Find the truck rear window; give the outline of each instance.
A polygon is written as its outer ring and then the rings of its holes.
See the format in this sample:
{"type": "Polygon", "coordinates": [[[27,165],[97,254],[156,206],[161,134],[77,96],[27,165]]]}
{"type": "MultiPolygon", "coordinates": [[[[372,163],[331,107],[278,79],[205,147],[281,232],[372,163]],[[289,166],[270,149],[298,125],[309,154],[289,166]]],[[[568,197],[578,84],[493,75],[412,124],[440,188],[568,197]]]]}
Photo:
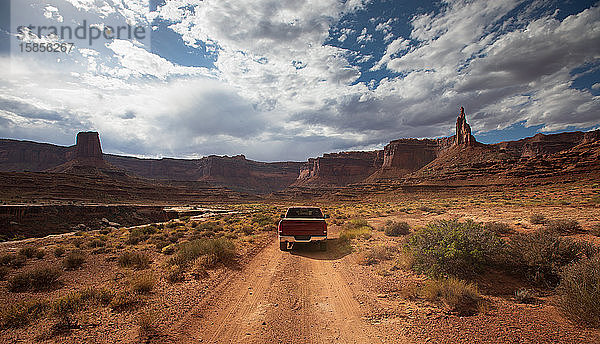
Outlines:
{"type": "Polygon", "coordinates": [[[319,208],[290,208],[287,212],[286,217],[289,218],[323,218],[323,214],[319,208]]]}

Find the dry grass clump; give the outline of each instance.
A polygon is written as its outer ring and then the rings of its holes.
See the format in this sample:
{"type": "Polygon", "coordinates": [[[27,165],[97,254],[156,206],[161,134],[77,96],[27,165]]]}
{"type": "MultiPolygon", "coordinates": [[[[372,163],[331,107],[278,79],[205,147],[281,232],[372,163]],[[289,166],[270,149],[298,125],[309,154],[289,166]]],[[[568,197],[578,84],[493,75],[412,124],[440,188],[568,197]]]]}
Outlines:
{"type": "Polygon", "coordinates": [[[49,302],[45,300],[32,300],[30,301],[20,302],[7,305],[8,306],[0,308],[0,328],[21,327],[25,326],[31,322],[42,317],[50,306],[49,302]]]}
{"type": "Polygon", "coordinates": [[[508,234],[512,232],[512,229],[510,225],[506,223],[502,222],[489,222],[484,225],[484,229],[497,234],[500,235],[504,235],[508,234]]]}
{"type": "Polygon", "coordinates": [[[365,251],[361,253],[359,260],[359,264],[364,265],[373,265],[386,260],[391,260],[397,252],[397,248],[388,246],[376,246],[365,251]]]}
{"type": "Polygon", "coordinates": [[[45,251],[42,249],[34,247],[29,246],[21,248],[18,252],[18,255],[23,256],[27,258],[31,258],[35,257],[39,259],[42,259],[45,255],[45,251]]]}
{"type": "Polygon", "coordinates": [[[80,250],[73,250],[68,253],[63,260],[63,266],[65,270],[74,270],[80,268],[81,266],[85,261],[85,254],[80,250]]]}
{"type": "Polygon", "coordinates": [[[600,237],[600,223],[592,226],[588,233],[594,236],[600,237]]]}
{"type": "Polygon", "coordinates": [[[185,280],[185,269],[178,265],[173,265],[165,267],[167,270],[165,275],[165,279],[170,283],[174,283],[181,282],[185,280]]]}
{"type": "Polygon", "coordinates": [[[136,270],[141,270],[149,268],[151,261],[147,254],[143,252],[137,251],[128,251],[123,253],[119,256],[118,261],[119,266],[126,268],[133,268],[136,270]]]}
{"type": "Polygon", "coordinates": [[[597,303],[600,299],[600,254],[590,258],[585,258],[576,263],[570,265],[563,269],[560,274],[561,279],[558,289],[560,297],[559,303],[563,311],[571,317],[591,327],[600,327],[600,308],[597,303]]]}
{"type": "Polygon", "coordinates": [[[63,256],[66,252],[65,248],[61,246],[57,246],[56,248],[55,246],[54,253],[55,257],[57,257],[58,258],[63,256]]]}
{"type": "Polygon", "coordinates": [[[41,291],[50,289],[54,287],[58,284],[58,280],[61,274],[61,271],[57,269],[49,267],[39,267],[32,270],[19,273],[8,279],[8,289],[13,292],[21,292],[30,290],[37,291],[41,291]]]}
{"type": "Polygon", "coordinates": [[[520,303],[528,304],[532,304],[536,302],[536,296],[535,292],[531,289],[523,288],[521,288],[516,291],[515,292],[515,299],[520,303]]]}
{"type": "Polygon", "coordinates": [[[451,312],[455,312],[459,315],[472,315],[477,313],[483,300],[476,285],[452,277],[447,279],[427,280],[423,286],[421,292],[423,297],[429,300],[434,301],[441,300],[447,305],[451,312]]]}
{"type": "Polygon", "coordinates": [[[532,213],[530,217],[530,223],[533,224],[543,224],[547,222],[547,220],[545,216],[543,214],[539,213],[532,213]]]}
{"type": "Polygon", "coordinates": [[[156,282],[156,278],[152,272],[143,272],[134,275],[130,281],[131,290],[135,293],[140,294],[148,294],[154,289],[156,282]]]}
{"type": "Polygon", "coordinates": [[[137,227],[130,230],[130,234],[128,239],[127,239],[126,243],[131,245],[135,245],[146,240],[151,237],[149,236],[157,232],[157,228],[153,226],[146,226],[142,227],[137,227]]]}
{"type": "Polygon", "coordinates": [[[139,327],[138,332],[139,337],[144,340],[147,340],[158,335],[159,333],[156,314],[151,312],[146,312],[138,315],[136,322],[139,327]]]}
{"type": "Polygon", "coordinates": [[[369,239],[372,235],[372,227],[368,224],[366,220],[362,219],[352,219],[345,224],[343,229],[340,234],[339,238],[343,241],[348,241],[352,239],[369,239]]]}
{"type": "Polygon", "coordinates": [[[410,225],[405,222],[387,221],[384,227],[384,234],[388,236],[395,236],[393,237],[407,235],[410,233],[410,225]]]}
{"type": "Polygon", "coordinates": [[[121,311],[132,308],[139,304],[141,301],[138,295],[128,292],[119,292],[114,296],[109,305],[112,310],[117,311],[121,311]]]}
{"type": "Polygon", "coordinates": [[[563,219],[554,220],[548,221],[545,228],[547,230],[557,234],[564,235],[573,234],[581,231],[583,229],[580,225],[577,220],[563,219]]]}
{"type": "Polygon", "coordinates": [[[8,266],[14,268],[19,268],[23,266],[26,262],[26,257],[22,255],[12,254],[3,254],[0,258],[0,266],[8,266]]]}
{"type": "Polygon", "coordinates": [[[231,240],[221,237],[222,238],[208,239],[199,239],[180,244],[176,253],[168,262],[172,265],[178,265],[185,268],[191,262],[202,256],[208,256],[207,259],[211,261],[213,266],[219,263],[228,264],[232,262],[236,259],[236,250],[235,245],[231,240]]]}
{"type": "Polygon", "coordinates": [[[0,281],[2,281],[6,279],[6,277],[9,273],[10,269],[9,268],[4,266],[0,266],[0,281]]]}

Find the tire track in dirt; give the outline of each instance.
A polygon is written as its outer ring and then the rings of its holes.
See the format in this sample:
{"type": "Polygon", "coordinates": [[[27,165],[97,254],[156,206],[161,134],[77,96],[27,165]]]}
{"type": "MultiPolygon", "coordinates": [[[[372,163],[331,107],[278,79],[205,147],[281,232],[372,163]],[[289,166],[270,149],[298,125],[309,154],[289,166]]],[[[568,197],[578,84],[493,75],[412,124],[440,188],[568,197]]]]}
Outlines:
{"type": "MultiPolygon", "coordinates": [[[[341,257],[333,257],[327,252],[318,252],[308,248],[291,252],[280,252],[278,242],[273,242],[260,253],[241,271],[217,286],[205,304],[199,306],[181,322],[176,342],[234,343],[382,343],[380,328],[363,320],[366,305],[360,305],[347,282],[339,272],[334,269],[334,264],[341,264],[341,257]]],[[[343,268],[351,268],[350,264],[342,264],[343,268]]],[[[404,341],[395,339],[395,343],[404,341]]]]}

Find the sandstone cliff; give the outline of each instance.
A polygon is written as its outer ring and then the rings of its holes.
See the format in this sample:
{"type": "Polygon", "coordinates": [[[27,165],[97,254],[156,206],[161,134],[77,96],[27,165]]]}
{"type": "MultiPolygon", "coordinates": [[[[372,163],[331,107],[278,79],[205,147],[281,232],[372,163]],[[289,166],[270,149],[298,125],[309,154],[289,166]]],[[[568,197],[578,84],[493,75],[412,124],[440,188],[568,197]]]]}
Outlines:
{"type": "Polygon", "coordinates": [[[310,186],[345,185],[358,182],[363,180],[382,166],[383,162],[383,150],[373,151],[347,152],[324,154],[322,157],[309,159],[304,165],[300,171],[298,178],[291,186],[310,186]]]}

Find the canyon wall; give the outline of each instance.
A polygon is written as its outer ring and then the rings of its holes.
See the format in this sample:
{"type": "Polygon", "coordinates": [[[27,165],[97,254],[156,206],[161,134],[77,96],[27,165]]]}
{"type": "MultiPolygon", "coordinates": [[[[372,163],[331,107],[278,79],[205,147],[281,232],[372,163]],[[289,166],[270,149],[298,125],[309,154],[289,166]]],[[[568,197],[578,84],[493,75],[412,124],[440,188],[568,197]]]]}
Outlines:
{"type": "Polygon", "coordinates": [[[382,166],[383,162],[383,150],[371,151],[346,152],[325,154],[321,157],[309,159],[304,165],[300,171],[299,175],[293,186],[315,186],[334,185],[339,186],[359,182],[363,180],[382,166]]]}

